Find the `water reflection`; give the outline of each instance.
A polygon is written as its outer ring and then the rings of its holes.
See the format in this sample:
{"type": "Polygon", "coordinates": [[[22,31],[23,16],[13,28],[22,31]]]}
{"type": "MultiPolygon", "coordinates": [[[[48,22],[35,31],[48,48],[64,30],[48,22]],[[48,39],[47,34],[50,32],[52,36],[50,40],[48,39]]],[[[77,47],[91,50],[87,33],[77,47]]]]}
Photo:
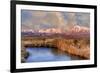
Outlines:
{"type": "Polygon", "coordinates": [[[47,48],[41,47],[39,48],[35,47],[33,48],[27,48],[26,50],[29,54],[29,56],[26,60],[26,62],[42,62],[55,61],[65,61],[76,60],[80,60],[82,59],[76,56],[72,56],[60,50],[53,48],[47,48]]]}

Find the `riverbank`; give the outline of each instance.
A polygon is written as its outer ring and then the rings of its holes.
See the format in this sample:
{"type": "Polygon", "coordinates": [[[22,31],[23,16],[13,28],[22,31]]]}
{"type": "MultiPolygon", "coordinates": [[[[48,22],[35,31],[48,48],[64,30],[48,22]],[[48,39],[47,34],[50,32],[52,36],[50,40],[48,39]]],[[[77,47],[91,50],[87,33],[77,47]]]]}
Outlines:
{"type": "Polygon", "coordinates": [[[70,55],[75,55],[81,57],[85,59],[89,59],[90,57],[90,40],[88,38],[76,39],[71,39],[57,38],[41,38],[27,37],[22,37],[22,61],[24,61],[26,56],[28,56],[28,54],[25,50],[26,47],[49,47],[53,48],[51,47],[58,49],[62,50],[60,51],[65,51],[67,53],[72,54],[70,55]]]}

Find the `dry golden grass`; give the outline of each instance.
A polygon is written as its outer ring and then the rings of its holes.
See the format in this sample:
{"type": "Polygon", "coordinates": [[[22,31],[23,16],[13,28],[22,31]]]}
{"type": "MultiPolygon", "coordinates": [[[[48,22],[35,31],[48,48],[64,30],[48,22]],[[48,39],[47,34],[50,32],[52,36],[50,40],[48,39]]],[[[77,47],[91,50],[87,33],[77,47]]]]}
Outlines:
{"type": "MultiPolygon", "coordinates": [[[[44,46],[49,45],[50,48],[50,46],[53,47],[51,46],[58,48],[56,49],[61,49],[59,50],[64,51],[70,54],[78,56],[89,59],[90,57],[90,40],[88,39],[70,39],[56,38],[36,38],[31,37],[27,38],[23,38],[22,41],[22,48],[23,50],[23,46],[27,45],[40,46],[44,46]]],[[[23,52],[22,50],[22,55],[25,55],[25,51],[23,52]]]]}

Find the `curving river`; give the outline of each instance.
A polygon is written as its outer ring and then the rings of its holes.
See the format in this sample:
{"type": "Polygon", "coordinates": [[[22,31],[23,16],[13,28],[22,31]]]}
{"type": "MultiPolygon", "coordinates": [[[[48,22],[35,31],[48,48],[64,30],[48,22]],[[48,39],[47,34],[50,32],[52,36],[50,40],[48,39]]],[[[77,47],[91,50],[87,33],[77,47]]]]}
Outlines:
{"type": "Polygon", "coordinates": [[[29,55],[26,60],[26,62],[42,62],[55,61],[66,61],[77,60],[81,60],[82,58],[75,56],[70,55],[60,50],[52,48],[38,47],[39,48],[35,47],[33,48],[27,48],[26,50],[29,54],[29,55]]]}

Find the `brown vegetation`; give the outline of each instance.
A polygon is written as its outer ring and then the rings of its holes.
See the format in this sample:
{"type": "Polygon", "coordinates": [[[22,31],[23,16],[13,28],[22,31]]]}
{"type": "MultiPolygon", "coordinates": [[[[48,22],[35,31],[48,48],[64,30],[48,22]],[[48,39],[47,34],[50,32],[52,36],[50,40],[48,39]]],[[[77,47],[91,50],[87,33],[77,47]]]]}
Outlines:
{"type": "Polygon", "coordinates": [[[89,40],[85,39],[76,39],[78,40],[72,39],[58,39],[55,41],[56,43],[57,48],[67,52],[67,53],[75,55],[82,57],[87,58],[89,59],[90,55],[90,52],[89,43],[90,45],[89,40]]]}
{"type": "Polygon", "coordinates": [[[23,60],[25,56],[26,56],[28,55],[24,53],[26,53],[25,50],[23,51],[24,48],[23,47],[42,47],[40,46],[47,47],[54,47],[61,50],[61,51],[65,51],[67,53],[78,56],[88,59],[90,58],[90,40],[88,39],[70,39],[56,38],[41,38],[27,37],[23,37],[22,39],[22,58],[23,60]]]}

